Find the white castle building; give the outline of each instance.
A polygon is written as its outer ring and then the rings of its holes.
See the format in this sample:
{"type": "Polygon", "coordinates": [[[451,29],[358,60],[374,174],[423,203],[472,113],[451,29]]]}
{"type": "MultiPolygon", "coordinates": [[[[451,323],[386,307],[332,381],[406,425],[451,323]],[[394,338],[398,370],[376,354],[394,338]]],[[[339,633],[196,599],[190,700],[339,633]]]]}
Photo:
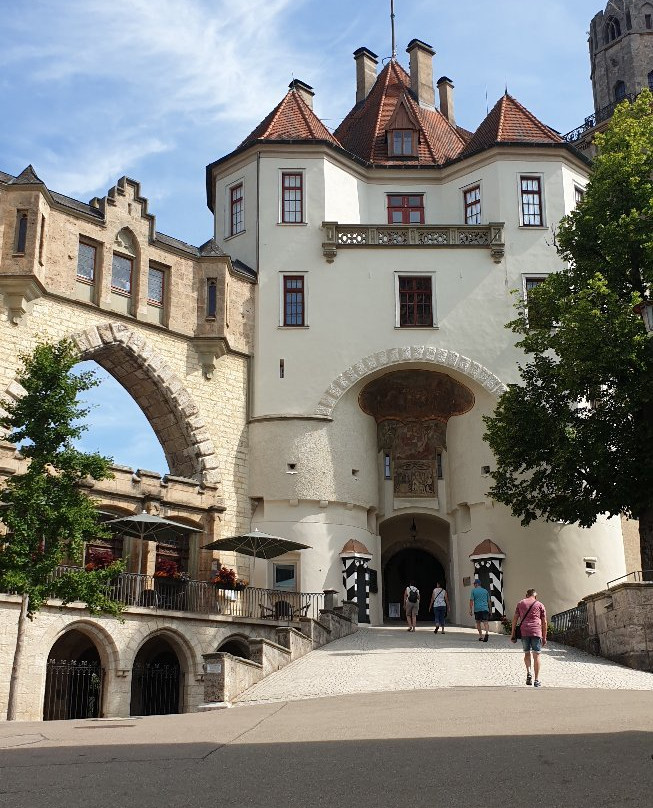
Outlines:
{"type": "Polygon", "coordinates": [[[251,524],[308,543],[313,549],[289,560],[301,589],[342,588],[359,603],[359,619],[378,623],[395,614],[408,579],[415,578],[427,601],[435,581],[446,582],[454,607],[453,620],[466,623],[469,580],[476,574],[492,589],[496,614],[534,585],[553,611],[575,605],[579,598],[626,571],[620,521],[601,520],[589,531],[573,525],[537,523],[526,529],[487,496],[493,459],[484,441],[482,416],[492,413],[504,385],[518,380],[514,335],[503,327],[514,315],[512,289],[523,293],[562,266],[552,245],[552,231],[582,195],[589,171],[584,158],[506,92],[473,134],[455,125],[453,83],[444,75],[434,89],[431,46],[414,38],[409,45],[410,73],[392,59],[377,76],[377,56],[365,47],[356,50],[356,103],[332,135],[312,112],[313,89],[295,79],[283,100],[237,149],[207,167],[208,204],[215,215],[215,239],[229,255],[256,269],[255,342],[251,373],[249,494],[257,504],[251,524]]]}

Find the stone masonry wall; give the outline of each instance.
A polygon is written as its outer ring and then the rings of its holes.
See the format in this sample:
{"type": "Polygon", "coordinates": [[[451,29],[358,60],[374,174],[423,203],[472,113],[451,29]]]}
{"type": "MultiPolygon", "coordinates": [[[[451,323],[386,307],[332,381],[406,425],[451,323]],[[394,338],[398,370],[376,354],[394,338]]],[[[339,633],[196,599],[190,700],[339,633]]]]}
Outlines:
{"type": "MultiPolygon", "coordinates": [[[[111,618],[91,617],[85,609],[71,605],[61,610],[54,605],[45,607],[27,626],[23,660],[20,670],[18,720],[38,720],[42,719],[47,659],[56,640],[67,630],[76,629],[92,639],[98,650],[105,673],[104,716],[124,716],[130,714],[131,672],[138,651],[151,637],[160,636],[169,642],[179,659],[185,682],[182,706],[183,712],[193,712],[204,699],[203,655],[214,651],[229,638],[263,637],[273,643],[277,642],[276,626],[269,621],[236,619],[226,616],[201,616],[158,612],[148,608],[131,608],[123,614],[124,623],[111,618]]],[[[0,594],[0,721],[6,713],[9,680],[15,645],[17,621],[20,605],[19,597],[0,594]]]]}

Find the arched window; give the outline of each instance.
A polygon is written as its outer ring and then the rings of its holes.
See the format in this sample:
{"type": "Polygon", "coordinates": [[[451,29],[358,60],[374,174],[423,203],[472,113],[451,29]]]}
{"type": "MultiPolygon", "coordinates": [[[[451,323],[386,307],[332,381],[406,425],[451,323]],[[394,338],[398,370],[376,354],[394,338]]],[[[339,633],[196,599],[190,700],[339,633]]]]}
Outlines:
{"type": "Polygon", "coordinates": [[[614,96],[615,102],[619,103],[625,99],[626,93],[626,89],[624,81],[619,81],[615,84],[614,91],[614,96]]]}
{"type": "Polygon", "coordinates": [[[621,29],[620,24],[618,19],[614,17],[609,17],[606,23],[605,30],[605,42],[606,44],[613,41],[621,36],[621,29]]]}

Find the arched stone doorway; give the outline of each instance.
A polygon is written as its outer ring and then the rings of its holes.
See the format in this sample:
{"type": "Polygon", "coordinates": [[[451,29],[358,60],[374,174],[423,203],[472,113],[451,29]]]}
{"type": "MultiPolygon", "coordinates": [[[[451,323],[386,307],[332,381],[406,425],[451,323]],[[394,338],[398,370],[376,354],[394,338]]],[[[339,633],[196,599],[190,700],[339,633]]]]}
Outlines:
{"type": "Polygon", "coordinates": [[[96,718],[102,716],[102,706],[104,682],[104,673],[99,652],[93,641],[81,631],[74,629],[67,632],[54,643],[48,656],[43,711],[43,720],[65,720],[85,718],[96,718]]]}
{"type": "Polygon", "coordinates": [[[159,715],[183,712],[182,698],[184,677],[179,658],[173,646],[165,637],[157,635],[148,640],[141,648],[136,656],[132,671],[130,715],[159,715]]]}
{"type": "Polygon", "coordinates": [[[442,565],[433,554],[419,547],[406,547],[395,553],[386,563],[383,570],[384,586],[383,585],[384,618],[393,617],[391,604],[403,604],[403,593],[409,582],[413,579],[420,592],[420,606],[418,620],[431,620],[432,616],[428,609],[431,593],[437,581],[446,587],[446,578],[444,569],[442,565]]]}

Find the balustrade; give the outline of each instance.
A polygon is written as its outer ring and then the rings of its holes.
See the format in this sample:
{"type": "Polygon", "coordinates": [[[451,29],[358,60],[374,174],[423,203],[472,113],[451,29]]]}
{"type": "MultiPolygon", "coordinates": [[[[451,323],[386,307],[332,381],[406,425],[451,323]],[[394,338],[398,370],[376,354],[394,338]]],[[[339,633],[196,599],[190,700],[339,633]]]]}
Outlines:
{"type": "Polygon", "coordinates": [[[500,263],[505,253],[504,223],[492,223],[485,225],[385,225],[343,224],[336,222],[323,222],[322,226],[325,232],[325,240],[322,246],[326,262],[333,263],[339,249],[356,248],[481,248],[488,249],[495,263],[500,263]]]}

